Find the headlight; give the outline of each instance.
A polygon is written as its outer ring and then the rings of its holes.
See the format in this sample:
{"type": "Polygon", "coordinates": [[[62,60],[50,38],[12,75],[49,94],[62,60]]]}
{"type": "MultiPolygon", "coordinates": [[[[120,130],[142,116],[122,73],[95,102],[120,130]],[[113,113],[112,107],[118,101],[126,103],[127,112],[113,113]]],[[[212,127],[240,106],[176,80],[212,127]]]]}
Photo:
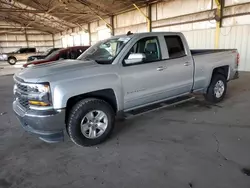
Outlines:
{"type": "Polygon", "coordinates": [[[27,88],[28,92],[39,93],[41,93],[50,92],[50,88],[48,83],[44,83],[46,84],[31,84],[27,85],[27,88]]]}
{"type": "MultiPolygon", "coordinates": [[[[42,84],[28,84],[27,86],[28,100],[30,105],[37,106],[52,106],[52,103],[50,89],[49,83],[46,83],[42,84]]],[[[32,106],[31,107],[32,109],[32,106]]]]}

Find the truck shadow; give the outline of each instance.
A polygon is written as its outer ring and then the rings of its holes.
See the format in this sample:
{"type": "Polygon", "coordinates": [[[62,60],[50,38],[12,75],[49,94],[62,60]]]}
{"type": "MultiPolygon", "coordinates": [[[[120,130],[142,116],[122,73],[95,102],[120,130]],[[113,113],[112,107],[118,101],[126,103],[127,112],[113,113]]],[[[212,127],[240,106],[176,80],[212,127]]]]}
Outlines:
{"type": "MultiPolygon", "coordinates": [[[[120,119],[116,120],[114,130],[112,138],[119,137],[120,134],[124,134],[132,129],[135,129],[139,128],[134,126],[142,126],[144,123],[145,118],[149,120],[150,122],[152,116],[156,119],[162,119],[162,113],[167,113],[173,111],[179,111],[183,113],[194,112],[200,112],[205,111],[212,110],[215,108],[223,108],[222,103],[217,104],[213,104],[206,101],[204,99],[202,95],[198,95],[197,97],[192,100],[187,102],[171,106],[166,106],[165,108],[159,109],[155,111],[147,112],[140,115],[139,116],[131,117],[128,119],[120,119]],[[159,114],[154,112],[159,112],[159,114]]],[[[153,120],[152,122],[152,126],[154,124],[153,120]]]]}

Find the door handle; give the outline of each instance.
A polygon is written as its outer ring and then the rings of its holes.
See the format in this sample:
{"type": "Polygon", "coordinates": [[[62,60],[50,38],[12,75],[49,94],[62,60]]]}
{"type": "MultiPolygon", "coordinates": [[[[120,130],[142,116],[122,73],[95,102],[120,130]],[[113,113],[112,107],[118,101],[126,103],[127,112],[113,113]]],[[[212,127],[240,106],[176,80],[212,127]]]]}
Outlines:
{"type": "Polygon", "coordinates": [[[189,62],[185,62],[184,65],[185,66],[189,66],[191,64],[189,62]]]}
{"type": "Polygon", "coordinates": [[[162,71],[168,67],[166,67],[161,66],[157,68],[157,71],[162,71]]]}

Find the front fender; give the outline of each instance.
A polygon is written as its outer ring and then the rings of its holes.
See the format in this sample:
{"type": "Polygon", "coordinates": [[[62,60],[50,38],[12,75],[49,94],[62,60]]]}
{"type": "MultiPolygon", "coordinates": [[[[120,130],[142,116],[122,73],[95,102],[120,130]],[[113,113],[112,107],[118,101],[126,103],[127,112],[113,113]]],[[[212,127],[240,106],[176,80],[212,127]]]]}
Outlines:
{"type": "Polygon", "coordinates": [[[57,109],[65,108],[69,99],[69,98],[80,95],[88,93],[105,89],[111,89],[113,90],[116,97],[117,104],[117,108],[118,110],[123,109],[123,101],[121,83],[120,78],[115,74],[106,74],[108,75],[103,75],[99,76],[80,78],[72,80],[65,80],[62,82],[56,83],[54,86],[52,83],[52,100],[54,108],[57,109]]]}

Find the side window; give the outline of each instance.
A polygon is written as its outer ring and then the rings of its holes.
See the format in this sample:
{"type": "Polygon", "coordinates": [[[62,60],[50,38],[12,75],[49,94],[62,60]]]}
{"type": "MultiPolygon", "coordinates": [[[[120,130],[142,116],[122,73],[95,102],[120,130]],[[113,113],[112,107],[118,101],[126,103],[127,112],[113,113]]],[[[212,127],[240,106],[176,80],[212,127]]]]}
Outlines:
{"type": "Polygon", "coordinates": [[[165,40],[167,45],[169,56],[169,58],[175,58],[182,57],[186,55],[185,52],[185,51],[181,38],[178,36],[165,36],[165,40]]]}
{"type": "Polygon", "coordinates": [[[64,51],[59,54],[59,59],[67,59],[68,57],[68,51],[64,51]]]}
{"type": "Polygon", "coordinates": [[[143,62],[151,62],[156,61],[161,59],[160,46],[157,37],[147,37],[142,39],[141,39],[135,43],[133,47],[130,50],[125,59],[126,59],[132,54],[144,54],[145,56],[145,58],[143,62]]]}
{"type": "Polygon", "coordinates": [[[26,48],[22,48],[19,50],[21,54],[26,53],[27,53],[27,49],[26,48]]]}
{"type": "Polygon", "coordinates": [[[35,53],[36,51],[36,49],[34,48],[27,48],[27,53],[35,53]]]}
{"type": "Polygon", "coordinates": [[[76,59],[77,57],[77,53],[75,49],[72,49],[69,53],[69,57],[67,58],[72,59],[76,59]]]}
{"type": "Polygon", "coordinates": [[[76,53],[77,57],[76,58],[80,56],[84,51],[84,50],[80,48],[81,49],[76,49],[76,53]]]}

